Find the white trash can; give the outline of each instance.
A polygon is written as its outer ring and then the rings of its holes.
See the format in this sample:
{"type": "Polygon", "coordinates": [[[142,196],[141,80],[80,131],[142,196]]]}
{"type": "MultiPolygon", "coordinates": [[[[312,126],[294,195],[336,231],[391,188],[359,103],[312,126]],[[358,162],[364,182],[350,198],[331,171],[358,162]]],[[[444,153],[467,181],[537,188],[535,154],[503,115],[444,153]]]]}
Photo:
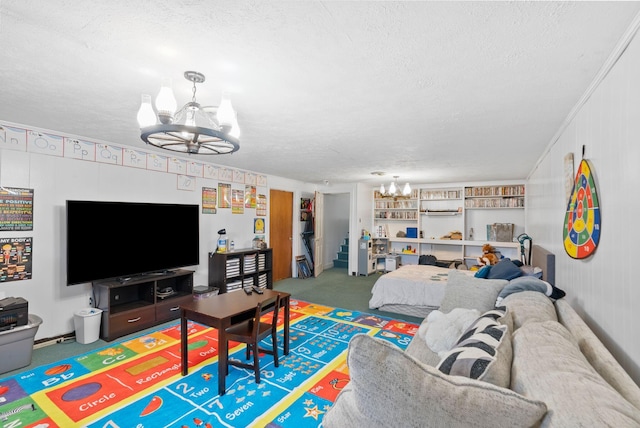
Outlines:
{"type": "Polygon", "coordinates": [[[97,341],[99,338],[102,314],[102,310],[97,308],[86,308],[75,312],[74,316],[75,334],[77,343],[88,344],[97,341]]]}

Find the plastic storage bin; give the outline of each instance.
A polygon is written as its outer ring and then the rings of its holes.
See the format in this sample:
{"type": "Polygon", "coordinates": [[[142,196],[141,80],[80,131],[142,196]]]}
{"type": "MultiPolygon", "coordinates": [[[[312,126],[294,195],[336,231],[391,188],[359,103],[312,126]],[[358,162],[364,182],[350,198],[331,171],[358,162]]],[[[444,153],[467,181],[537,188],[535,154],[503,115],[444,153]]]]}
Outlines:
{"type": "Polygon", "coordinates": [[[100,332],[102,314],[102,310],[97,308],[86,308],[75,312],[74,319],[76,342],[83,344],[88,344],[98,340],[100,332]]]}
{"type": "Polygon", "coordinates": [[[3,355],[0,359],[0,373],[3,373],[27,366],[31,363],[34,342],[34,338],[39,326],[42,322],[42,319],[36,315],[28,314],[28,324],[0,332],[0,355],[3,355]]]}

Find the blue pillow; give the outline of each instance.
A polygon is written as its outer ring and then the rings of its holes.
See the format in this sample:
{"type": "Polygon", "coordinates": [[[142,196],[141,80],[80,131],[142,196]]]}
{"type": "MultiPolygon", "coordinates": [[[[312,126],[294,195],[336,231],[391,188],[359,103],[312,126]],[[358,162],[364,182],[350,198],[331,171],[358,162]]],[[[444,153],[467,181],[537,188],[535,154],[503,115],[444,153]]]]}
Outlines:
{"type": "Polygon", "coordinates": [[[492,266],[487,278],[490,279],[500,279],[511,280],[518,277],[522,276],[523,274],[522,270],[517,266],[509,259],[503,259],[496,264],[492,266]]]}
{"type": "Polygon", "coordinates": [[[474,275],[474,277],[478,278],[487,279],[488,276],[491,269],[491,266],[489,265],[485,265],[477,271],[474,275]]]}

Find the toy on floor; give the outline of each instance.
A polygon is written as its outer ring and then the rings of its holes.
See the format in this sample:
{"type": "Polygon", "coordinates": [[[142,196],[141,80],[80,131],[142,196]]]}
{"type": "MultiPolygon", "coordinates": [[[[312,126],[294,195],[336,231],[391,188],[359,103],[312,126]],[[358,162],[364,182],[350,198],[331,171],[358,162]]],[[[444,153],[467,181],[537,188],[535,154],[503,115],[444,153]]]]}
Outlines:
{"type": "Polygon", "coordinates": [[[477,261],[480,266],[490,265],[494,265],[498,263],[499,259],[497,254],[497,250],[493,246],[489,244],[485,244],[482,248],[483,255],[477,258],[477,261]]]}

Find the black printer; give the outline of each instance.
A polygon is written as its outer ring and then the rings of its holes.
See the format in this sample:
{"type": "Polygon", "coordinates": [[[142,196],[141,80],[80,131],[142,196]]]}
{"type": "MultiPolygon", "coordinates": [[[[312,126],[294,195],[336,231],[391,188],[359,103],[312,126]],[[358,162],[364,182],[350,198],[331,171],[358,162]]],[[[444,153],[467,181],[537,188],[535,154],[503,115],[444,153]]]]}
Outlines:
{"type": "Polygon", "coordinates": [[[11,329],[15,327],[27,325],[28,319],[28,303],[23,297],[8,297],[0,300],[0,331],[11,329]]]}

